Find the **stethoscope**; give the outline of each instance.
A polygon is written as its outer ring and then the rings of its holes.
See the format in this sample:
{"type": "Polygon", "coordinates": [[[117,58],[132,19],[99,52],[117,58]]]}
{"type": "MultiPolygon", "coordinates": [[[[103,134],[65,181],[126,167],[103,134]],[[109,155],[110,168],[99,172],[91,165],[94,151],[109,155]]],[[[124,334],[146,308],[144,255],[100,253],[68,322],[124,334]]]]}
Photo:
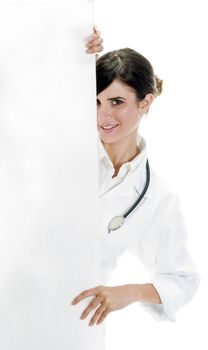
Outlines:
{"type": "Polygon", "coordinates": [[[146,180],[144,188],[142,192],[138,198],[130,208],[122,215],[116,216],[113,218],[111,220],[108,225],[108,233],[110,233],[112,231],[116,230],[122,226],[124,222],[127,217],[138,205],[142,200],[148,189],[150,181],[150,169],[148,160],[147,158],[146,165],[146,180]]]}

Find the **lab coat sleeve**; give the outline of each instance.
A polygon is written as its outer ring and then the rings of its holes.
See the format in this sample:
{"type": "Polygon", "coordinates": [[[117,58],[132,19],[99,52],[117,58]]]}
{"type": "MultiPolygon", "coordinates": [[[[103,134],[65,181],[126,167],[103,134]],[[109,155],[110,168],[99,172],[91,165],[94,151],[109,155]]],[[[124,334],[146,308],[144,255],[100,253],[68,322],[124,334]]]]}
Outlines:
{"type": "Polygon", "coordinates": [[[186,240],[187,236],[183,218],[180,209],[179,202],[176,196],[171,195],[167,195],[156,207],[151,216],[150,220],[150,224],[147,232],[143,234],[137,242],[134,242],[134,252],[151,274],[152,280],[150,281],[156,289],[160,296],[162,304],[153,304],[141,303],[141,306],[149,312],[156,320],[166,320],[175,321],[175,315],[180,308],[192,299],[199,285],[199,276],[195,266],[188,252],[186,245],[186,240]]]}

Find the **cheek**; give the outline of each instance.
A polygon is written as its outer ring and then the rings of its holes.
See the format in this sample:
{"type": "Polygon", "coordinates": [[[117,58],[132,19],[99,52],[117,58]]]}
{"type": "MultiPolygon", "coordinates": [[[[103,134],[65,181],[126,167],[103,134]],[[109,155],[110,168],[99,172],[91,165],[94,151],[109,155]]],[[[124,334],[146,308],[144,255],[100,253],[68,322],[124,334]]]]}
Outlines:
{"type": "Polygon", "coordinates": [[[115,110],[114,115],[118,120],[123,121],[128,121],[129,117],[129,116],[131,113],[131,111],[129,107],[122,107],[122,108],[115,110]]]}
{"type": "Polygon", "coordinates": [[[138,110],[134,109],[136,108],[129,107],[124,109],[119,113],[119,117],[120,121],[126,124],[132,125],[137,123],[139,119],[139,115],[138,110]]]}

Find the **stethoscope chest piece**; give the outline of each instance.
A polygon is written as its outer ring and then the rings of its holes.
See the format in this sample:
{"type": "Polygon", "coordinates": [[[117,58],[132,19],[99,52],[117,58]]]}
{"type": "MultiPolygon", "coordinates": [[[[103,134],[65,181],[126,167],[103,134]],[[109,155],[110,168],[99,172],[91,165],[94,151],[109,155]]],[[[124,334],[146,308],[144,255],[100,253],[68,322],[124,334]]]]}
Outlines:
{"type": "Polygon", "coordinates": [[[112,231],[116,230],[122,226],[124,222],[124,217],[122,216],[117,216],[112,219],[111,220],[108,225],[108,232],[109,234],[111,230],[112,231]]]}
{"type": "Polygon", "coordinates": [[[111,220],[108,225],[108,234],[111,231],[117,230],[119,228],[123,225],[124,221],[129,215],[138,205],[142,200],[148,189],[150,181],[150,169],[148,161],[148,159],[147,158],[146,165],[146,180],[144,188],[142,192],[139,196],[138,198],[128,210],[122,215],[116,216],[113,218],[111,220]]]}

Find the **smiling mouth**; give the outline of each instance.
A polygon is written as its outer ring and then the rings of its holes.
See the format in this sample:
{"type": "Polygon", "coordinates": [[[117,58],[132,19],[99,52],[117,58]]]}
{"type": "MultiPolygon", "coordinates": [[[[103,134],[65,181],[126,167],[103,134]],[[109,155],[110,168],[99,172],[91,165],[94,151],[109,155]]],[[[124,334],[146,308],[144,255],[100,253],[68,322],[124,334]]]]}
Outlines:
{"type": "Polygon", "coordinates": [[[106,130],[111,130],[117,127],[119,124],[110,124],[112,125],[100,126],[102,129],[108,131],[106,130]]]}

